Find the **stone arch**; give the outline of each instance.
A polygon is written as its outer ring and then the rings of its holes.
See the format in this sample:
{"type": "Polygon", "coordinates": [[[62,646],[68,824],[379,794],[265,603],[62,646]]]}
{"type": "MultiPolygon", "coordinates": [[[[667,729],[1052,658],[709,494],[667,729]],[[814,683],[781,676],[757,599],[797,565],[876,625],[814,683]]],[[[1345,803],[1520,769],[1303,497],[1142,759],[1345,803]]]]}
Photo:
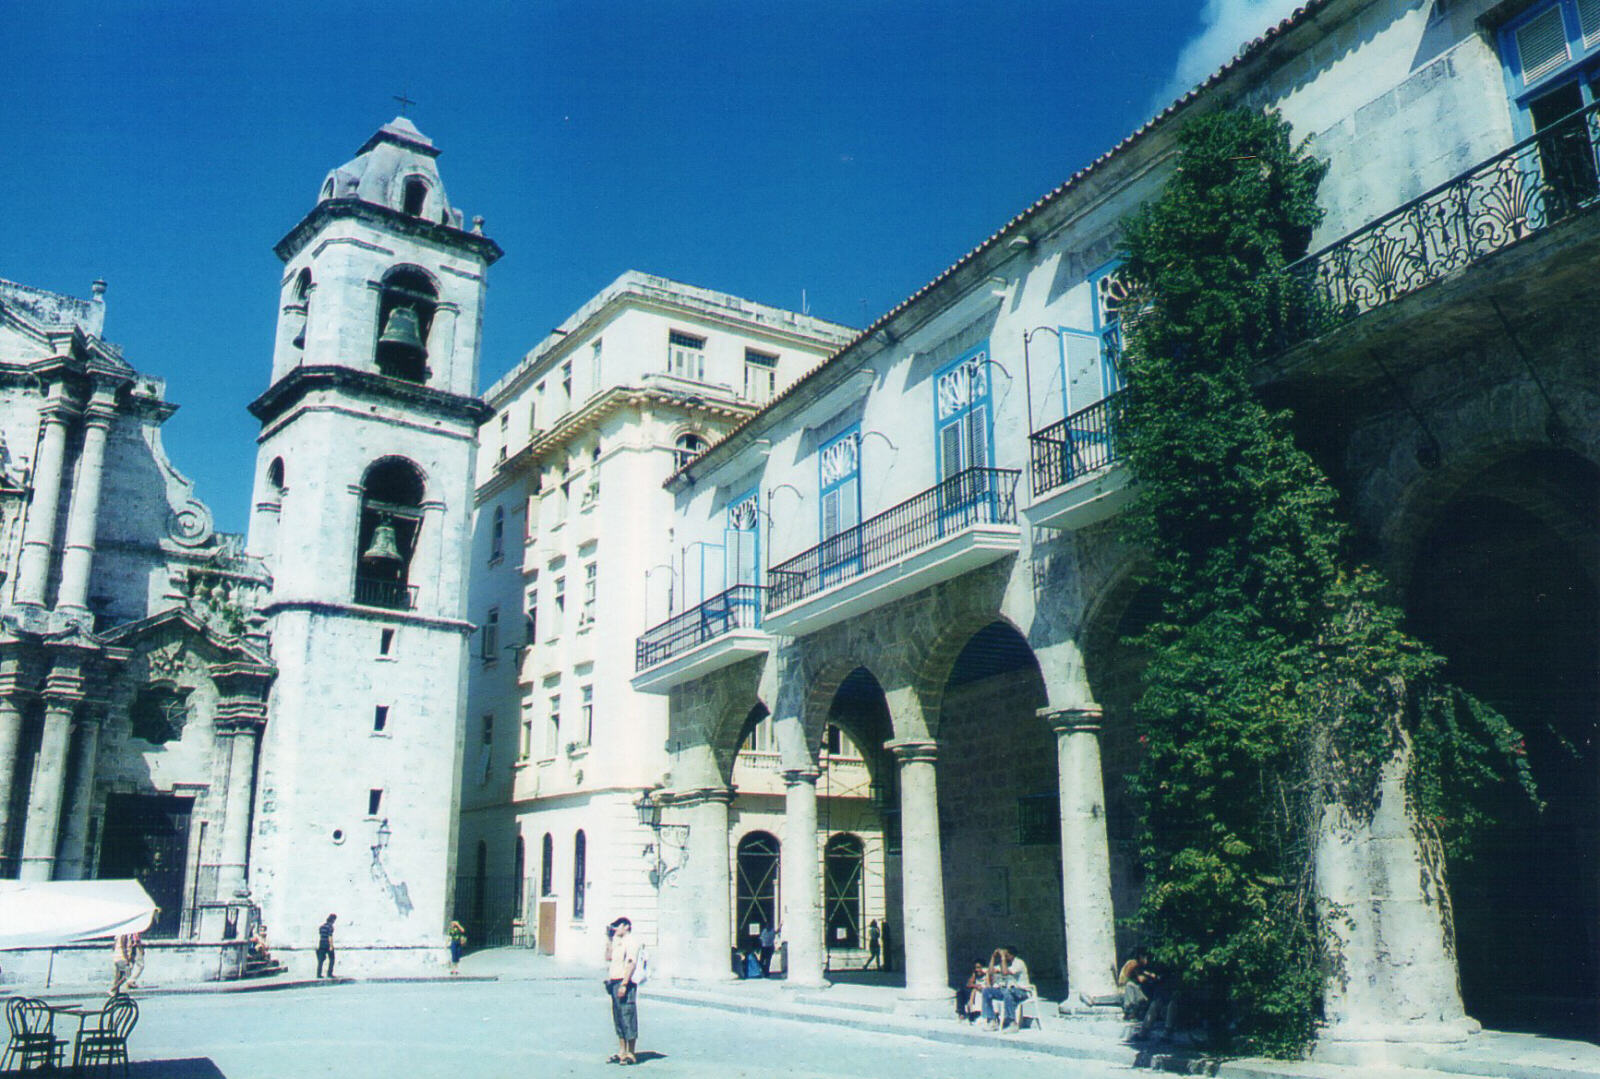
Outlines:
{"type": "Polygon", "coordinates": [[[1013,631],[1020,640],[1027,644],[1027,636],[1013,620],[998,609],[988,608],[975,608],[962,612],[952,621],[942,627],[928,646],[922,662],[918,665],[914,684],[930,737],[937,739],[947,684],[958,658],[977,634],[998,622],[1013,631]]]}

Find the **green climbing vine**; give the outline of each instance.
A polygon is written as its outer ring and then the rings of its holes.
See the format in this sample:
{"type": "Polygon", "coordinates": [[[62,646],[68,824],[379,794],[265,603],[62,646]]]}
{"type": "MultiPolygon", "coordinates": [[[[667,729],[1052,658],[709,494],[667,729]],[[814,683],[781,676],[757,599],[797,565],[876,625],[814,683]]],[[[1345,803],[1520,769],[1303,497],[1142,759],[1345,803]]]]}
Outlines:
{"type": "Polygon", "coordinates": [[[1232,110],[1197,118],[1181,131],[1179,165],[1159,197],[1126,220],[1124,276],[1134,296],[1122,360],[1129,389],[1120,446],[1137,480],[1135,503],[1125,519],[1129,538],[1149,555],[1147,581],[1161,598],[1160,611],[1133,642],[1149,656],[1134,714],[1143,756],[1132,782],[1146,885],[1137,918],[1158,959],[1180,977],[1187,1014],[1228,1050],[1297,1056],[1314,1037],[1325,973],[1337,959],[1317,925],[1312,844],[1323,805],[1340,802],[1359,820],[1374,810],[1381,771],[1409,741],[1406,793],[1424,846],[1449,858],[1466,857],[1472,832],[1483,821],[1483,787],[1510,780],[1533,792],[1517,734],[1503,717],[1441,680],[1442,659],[1406,632],[1380,573],[1355,562],[1337,491],[1311,457],[1296,445],[1286,414],[1269,410],[1252,389],[1251,370],[1271,353],[1297,302],[1286,265],[1304,252],[1321,215],[1315,197],[1326,167],[1292,144],[1287,124],[1276,113],[1232,110]]]}

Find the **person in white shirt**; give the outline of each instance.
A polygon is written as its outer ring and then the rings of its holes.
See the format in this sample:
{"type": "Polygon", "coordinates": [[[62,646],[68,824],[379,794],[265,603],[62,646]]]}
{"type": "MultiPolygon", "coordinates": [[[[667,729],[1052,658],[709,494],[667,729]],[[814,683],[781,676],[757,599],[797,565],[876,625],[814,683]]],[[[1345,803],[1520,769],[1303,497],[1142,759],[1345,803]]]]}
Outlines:
{"type": "Polygon", "coordinates": [[[1018,1029],[1016,1013],[1018,1003],[1034,993],[1027,966],[1012,946],[1003,946],[993,953],[990,964],[990,984],[984,988],[982,996],[982,1014],[990,1030],[1014,1031],[1018,1029]],[[997,1017],[994,1004],[997,1000],[1002,1003],[1003,1021],[997,1017]]]}
{"type": "Polygon", "coordinates": [[[634,1055],[638,1029],[636,1001],[637,986],[634,979],[639,956],[638,944],[631,935],[631,920],[620,916],[607,927],[608,941],[606,951],[608,966],[605,986],[611,1002],[614,1026],[619,1043],[619,1052],[608,1058],[608,1062],[629,1065],[638,1063],[634,1055]]]}

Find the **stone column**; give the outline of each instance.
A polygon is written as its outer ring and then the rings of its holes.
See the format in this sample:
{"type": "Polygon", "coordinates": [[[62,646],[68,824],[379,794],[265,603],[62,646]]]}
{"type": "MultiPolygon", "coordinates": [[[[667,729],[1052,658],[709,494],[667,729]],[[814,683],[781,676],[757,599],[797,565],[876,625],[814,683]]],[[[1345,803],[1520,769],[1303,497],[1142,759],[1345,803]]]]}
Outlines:
{"type": "Polygon", "coordinates": [[[97,388],[92,402],[86,411],[83,444],[77,465],[71,494],[62,560],[62,573],[56,608],[88,616],[87,599],[91,566],[94,554],[107,436],[115,411],[110,388],[97,388]]]}
{"type": "Polygon", "coordinates": [[[247,859],[259,728],[253,723],[240,723],[219,732],[219,744],[226,747],[229,754],[221,839],[221,850],[216,899],[222,902],[247,893],[247,859]]]}
{"type": "Polygon", "coordinates": [[[783,899],[783,938],[788,948],[787,984],[797,987],[814,987],[827,984],[824,974],[823,919],[817,838],[818,816],[816,786],[819,775],[817,769],[788,769],[782,773],[786,786],[785,809],[785,835],[781,850],[781,875],[783,899]]]}
{"type": "Polygon", "coordinates": [[[1479,1028],[1464,1012],[1447,924],[1445,887],[1437,842],[1416,829],[1406,805],[1405,779],[1411,751],[1408,738],[1380,774],[1377,805],[1367,820],[1337,803],[1324,806],[1316,837],[1314,862],[1319,915],[1338,960],[1325,986],[1324,1025],[1315,1057],[1343,1063],[1379,1063],[1420,1043],[1457,1043],[1479,1028]]]}
{"type": "Polygon", "coordinates": [[[8,840],[12,823],[10,819],[11,793],[17,766],[17,752],[22,726],[22,711],[17,694],[19,677],[14,660],[0,664],[0,790],[5,793],[0,798],[0,876],[8,875],[15,868],[4,864],[4,852],[9,849],[8,840]]]}
{"type": "Polygon", "coordinates": [[[103,717],[86,706],[80,710],[74,738],[75,758],[74,779],[67,796],[60,847],[60,859],[54,874],[56,879],[71,880],[86,879],[92,876],[86,863],[89,818],[96,776],[98,743],[103,717]]]}
{"type": "Polygon", "coordinates": [[[16,601],[21,604],[43,606],[50,571],[66,452],[67,426],[71,413],[67,405],[58,397],[46,406],[42,414],[42,434],[31,477],[32,497],[25,524],[17,569],[16,601]]]}
{"type": "MultiPolygon", "coordinates": [[[[684,920],[678,936],[678,969],[671,972],[674,976],[703,981],[731,980],[732,911],[729,842],[729,807],[736,793],[730,788],[710,788],[682,793],[671,800],[687,826],[680,879],[676,882],[684,920]]],[[[664,826],[662,840],[668,836],[664,826]]]]}
{"type": "Polygon", "coordinates": [[[903,911],[902,943],[905,957],[906,993],[909,1000],[931,1012],[946,1007],[953,994],[949,984],[936,773],[937,745],[934,741],[907,739],[885,743],[899,762],[902,845],[903,911]]]}
{"type": "Polygon", "coordinates": [[[26,880],[51,880],[54,874],[70,738],[75,714],[82,699],[82,693],[60,687],[60,683],[77,682],[75,677],[62,677],[53,673],[50,680],[54,684],[47,691],[42,740],[30,788],[19,878],[26,880]]]}
{"type": "Polygon", "coordinates": [[[1097,707],[1039,711],[1056,733],[1063,886],[1064,933],[1067,955],[1069,999],[1062,1004],[1063,1009],[1084,998],[1115,993],[1116,962],[1113,908],[1103,780],[1099,739],[1103,712],[1097,707]]]}

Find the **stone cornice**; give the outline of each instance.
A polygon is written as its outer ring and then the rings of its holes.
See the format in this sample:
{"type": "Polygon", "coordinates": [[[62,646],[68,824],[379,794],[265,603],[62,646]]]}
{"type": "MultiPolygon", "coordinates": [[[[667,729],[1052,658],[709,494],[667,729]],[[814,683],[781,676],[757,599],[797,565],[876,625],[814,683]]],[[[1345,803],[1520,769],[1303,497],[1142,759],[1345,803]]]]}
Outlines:
{"type": "Polygon", "coordinates": [[[920,739],[904,739],[885,742],[885,748],[889,749],[901,764],[920,762],[933,763],[938,757],[938,743],[932,740],[920,739]]]}
{"type": "Polygon", "coordinates": [[[264,424],[268,424],[314,390],[335,389],[357,396],[370,396],[389,400],[406,407],[439,416],[481,424],[494,413],[481,400],[431,388],[380,374],[331,365],[296,367],[249,405],[249,412],[264,424]]]}
{"type": "Polygon", "coordinates": [[[300,610],[357,618],[426,626],[453,631],[464,636],[470,635],[476,628],[472,623],[457,619],[418,614],[413,611],[363,606],[348,602],[306,599],[287,599],[266,602],[258,609],[262,615],[269,618],[283,611],[300,610]]]}
{"type": "Polygon", "coordinates": [[[488,265],[498,260],[504,251],[486,236],[423,219],[354,197],[343,197],[320,201],[274,248],[275,253],[287,263],[331,221],[343,219],[358,220],[383,230],[466,252],[488,265]]]}
{"type": "Polygon", "coordinates": [[[1049,725],[1057,735],[1076,733],[1098,733],[1103,727],[1103,710],[1097,706],[1054,709],[1048,708],[1038,709],[1036,714],[1049,725]]]}

